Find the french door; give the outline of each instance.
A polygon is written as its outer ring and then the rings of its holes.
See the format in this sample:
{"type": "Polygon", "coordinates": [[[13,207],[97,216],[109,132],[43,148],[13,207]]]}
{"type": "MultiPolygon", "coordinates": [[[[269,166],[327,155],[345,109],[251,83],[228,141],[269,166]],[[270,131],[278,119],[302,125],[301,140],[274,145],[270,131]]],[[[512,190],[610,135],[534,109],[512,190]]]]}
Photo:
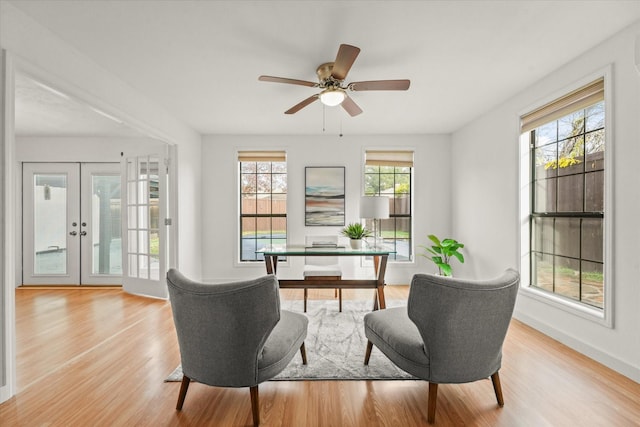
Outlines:
{"type": "Polygon", "coordinates": [[[163,150],[159,150],[158,154],[145,154],[123,158],[122,164],[123,194],[123,224],[126,231],[123,236],[123,246],[125,250],[123,274],[123,289],[129,293],[167,299],[168,293],[165,277],[167,268],[167,227],[172,223],[168,218],[168,203],[167,190],[169,181],[168,166],[169,155],[163,150]]]}
{"type": "Polygon", "coordinates": [[[23,163],[23,285],[105,285],[122,283],[121,193],[120,165],[116,163],[23,163]]]}

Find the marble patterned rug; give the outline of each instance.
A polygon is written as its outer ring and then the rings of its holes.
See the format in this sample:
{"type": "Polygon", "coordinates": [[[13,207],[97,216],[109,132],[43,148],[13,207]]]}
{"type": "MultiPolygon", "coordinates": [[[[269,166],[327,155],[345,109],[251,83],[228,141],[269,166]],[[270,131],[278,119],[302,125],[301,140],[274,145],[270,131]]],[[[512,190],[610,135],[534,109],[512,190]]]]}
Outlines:
{"type": "MultiPolygon", "coordinates": [[[[305,341],[308,364],[303,366],[299,353],[292,361],[274,380],[408,380],[416,378],[398,368],[374,346],[368,367],[363,364],[367,341],[364,332],[363,316],[372,309],[373,300],[343,300],[343,312],[338,312],[338,300],[333,300],[309,300],[307,315],[309,319],[308,335],[305,341]]],[[[283,300],[280,308],[302,313],[302,300],[283,300]]],[[[181,367],[179,365],[165,381],[181,381],[182,377],[181,367]]],[[[387,300],[387,307],[406,306],[406,300],[387,300]]]]}

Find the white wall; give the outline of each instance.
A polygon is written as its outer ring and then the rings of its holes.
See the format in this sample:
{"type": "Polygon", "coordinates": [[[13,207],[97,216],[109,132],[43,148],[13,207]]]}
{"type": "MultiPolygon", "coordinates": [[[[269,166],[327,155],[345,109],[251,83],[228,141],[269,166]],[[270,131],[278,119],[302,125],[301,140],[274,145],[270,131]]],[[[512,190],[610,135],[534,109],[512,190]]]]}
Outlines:
{"type": "Polygon", "coordinates": [[[162,141],[146,138],[65,137],[16,137],[16,162],[114,162],[119,163],[121,159],[121,153],[127,154],[128,150],[134,147],[138,150],[148,149],[153,150],[165,145],[162,141]]]}
{"type": "Polygon", "coordinates": [[[201,141],[177,147],[177,171],[176,212],[178,216],[177,226],[179,252],[176,266],[185,274],[195,278],[202,278],[202,264],[209,262],[202,255],[203,234],[202,230],[203,214],[202,186],[203,175],[201,166],[202,152],[201,141]]]}
{"type": "Polygon", "coordinates": [[[634,43],[640,31],[640,24],[636,24],[587,52],[521,93],[454,133],[452,137],[452,154],[456,170],[453,182],[453,229],[456,237],[467,244],[468,261],[460,270],[468,276],[494,276],[504,268],[519,266],[518,181],[518,166],[519,116],[534,105],[585,77],[613,63],[613,117],[608,117],[608,125],[613,127],[613,141],[607,141],[607,155],[613,156],[613,173],[614,201],[605,214],[613,223],[613,257],[605,261],[613,273],[613,282],[605,285],[614,287],[614,327],[610,328],[562,310],[520,292],[516,309],[516,317],[568,345],[640,382],[640,289],[638,285],[640,258],[640,229],[637,212],[640,208],[640,192],[636,190],[640,177],[638,162],[640,158],[640,75],[634,64],[634,43]]]}
{"type": "MultiPolygon", "coordinates": [[[[263,262],[248,266],[238,264],[238,185],[237,151],[251,149],[284,149],[287,153],[288,183],[288,238],[291,243],[304,243],[304,235],[339,234],[341,227],[304,227],[304,174],[306,166],[345,166],[346,196],[346,223],[359,221],[359,199],[363,191],[362,181],[364,150],[372,147],[413,149],[415,153],[414,193],[415,197],[413,205],[415,246],[427,243],[426,235],[433,232],[441,235],[449,233],[451,228],[449,171],[450,157],[450,137],[445,135],[339,136],[240,136],[208,135],[203,140],[202,168],[207,172],[203,176],[203,278],[208,281],[217,281],[256,277],[266,272],[263,262]]],[[[408,284],[414,273],[435,271],[425,258],[416,255],[414,263],[405,264],[395,263],[388,265],[386,277],[388,284],[408,284]]],[[[372,275],[372,266],[362,268],[359,258],[344,257],[341,261],[346,277],[366,277],[372,275]]],[[[290,258],[290,267],[279,266],[279,275],[290,278],[301,278],[303,258],[290,258]]]]}

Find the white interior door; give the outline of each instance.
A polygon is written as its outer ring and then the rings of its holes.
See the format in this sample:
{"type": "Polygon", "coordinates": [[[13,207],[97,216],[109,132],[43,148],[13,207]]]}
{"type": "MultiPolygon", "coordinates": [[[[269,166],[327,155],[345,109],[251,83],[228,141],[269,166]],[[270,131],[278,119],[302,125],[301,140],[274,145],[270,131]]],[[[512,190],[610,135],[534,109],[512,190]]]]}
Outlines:
{"type": "Polygon", "coordinates": [[[24,163],[23,168],[23,284],[28,285],[39,284],[78,285],[80,281],[80,180],[79,175],[80,165],[76,163],[51,164],[47,163],[24,163]]]}
{"type": "Polygon", "coordinates": [[[126,208],[123,212],[123,244],[126,254],[123,260],[123,287],[125,291],[136,294],[162,298],[167,298],[168,294],[166,284],[166,257],[167,237],[165,220],[167,216],[167,168],[164,154],[155,154],[128,157],[123,160],[123,188],[125,192],[123,200],[126,200],[126,208]]]}

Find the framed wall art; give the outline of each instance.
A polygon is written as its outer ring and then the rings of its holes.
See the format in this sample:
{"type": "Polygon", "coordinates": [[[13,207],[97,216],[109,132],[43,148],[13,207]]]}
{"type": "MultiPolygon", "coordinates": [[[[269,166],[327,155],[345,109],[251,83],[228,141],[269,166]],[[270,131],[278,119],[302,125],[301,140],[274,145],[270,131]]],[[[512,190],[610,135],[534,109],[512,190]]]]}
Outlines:
{"type": "Polygon", "coordinates": [[[345,226],[345,167],[305,167],[305,226],[345,226]]]}

